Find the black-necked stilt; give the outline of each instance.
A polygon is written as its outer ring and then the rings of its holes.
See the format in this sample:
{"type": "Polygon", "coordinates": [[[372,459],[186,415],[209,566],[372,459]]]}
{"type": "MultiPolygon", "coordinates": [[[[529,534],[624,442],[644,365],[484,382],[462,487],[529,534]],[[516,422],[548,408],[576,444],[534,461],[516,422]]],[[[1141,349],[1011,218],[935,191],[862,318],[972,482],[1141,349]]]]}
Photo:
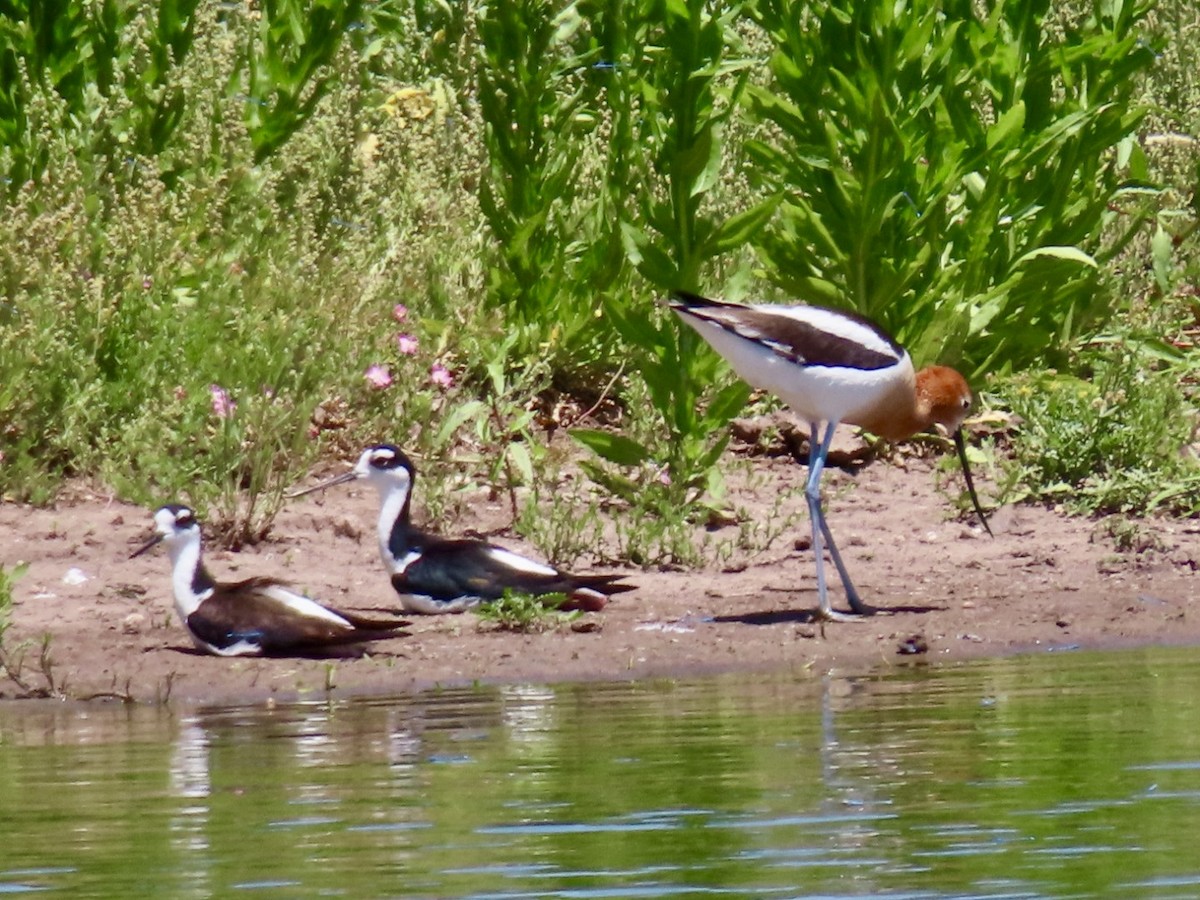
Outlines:
{"type": "Polygon", "coordinates": [[[313,487],[291,494],[295,497],[357,479],[366,479],[374,485],[381,499],[378,533],[380,555],[405,611],[425,614],[460,613],[484,602],[501,598],[506,590],[532,595],[563,594],[568,598],[560,609],[601,610],[610,595],[635,589],[634,585],[620,583],[621,575],[583,575],[566,572],[476,538],[447,539],[412,526],[409,509],[416,472],[412,461],[394,445],[381,444],[366,448],[352,470],[313,487]]]}
{"type": "Polygon", "coordinates": [[[957,370],[935,365],[915,372],[908,353],[890,336],[867,319],[847,312],[812,306],[745,305],[707,299],[678,291],[669,305],[731,364],[735,371],[752,386],[774,392],[811,425],[810,470],[805,491],[812,521],[818,592],[818,615],[836,619],[828,600],[823,565],[822,537],[827,545],[846,591],[853,612],[867,615],[873,610],[861,601],[838,552],[821,507],[820,480],[836,427],[841,422],[859,426],[889,440],[899,440],[940,424],[953,434],[971,499],[985,529],[991,532],[974,490],[960,427],[973,402],[969,387],[957,370]]]}
{"type": "Polygon", "coordinates": [[[172,564],[172,583],[176,609],[198,650],[221,656],[271,655],[292,652],[317,652],[332,647],[403,636],[401,629],[410,623],[398,620],[375,620],[328,608],[287,588],[282,582],[261,576],[234,583],[215,582],[203,564],[200,526],[191,508],[173,503],[159,508],[154,515],[156,534],[130,556],[140,556],[160,542],[166,543],[172,564]]]}

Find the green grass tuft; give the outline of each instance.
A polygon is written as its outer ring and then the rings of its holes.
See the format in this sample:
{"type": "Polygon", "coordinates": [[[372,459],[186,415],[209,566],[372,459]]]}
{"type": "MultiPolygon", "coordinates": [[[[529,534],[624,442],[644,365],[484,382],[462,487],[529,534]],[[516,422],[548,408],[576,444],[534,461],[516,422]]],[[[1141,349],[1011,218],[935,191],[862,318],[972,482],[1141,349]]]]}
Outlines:
{"type": "Polygon", "coordinates": [[[507,589],[501,598],[480,604],[474,611],[482,623],[499,630],[529,633],[551,630],[578,617],[578,612],[563,612],[558,607],[568,599],[564,594],[549,594],[534,596],[507,589]]]}

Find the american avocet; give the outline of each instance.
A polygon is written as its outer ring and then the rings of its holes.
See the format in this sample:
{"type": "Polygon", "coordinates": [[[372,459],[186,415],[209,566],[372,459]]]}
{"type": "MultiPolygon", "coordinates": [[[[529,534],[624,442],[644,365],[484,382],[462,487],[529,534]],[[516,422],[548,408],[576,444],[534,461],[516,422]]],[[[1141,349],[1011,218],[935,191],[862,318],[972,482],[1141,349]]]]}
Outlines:
{"type": "Polygon", "coordinates": [[[332,609],[287,588],[282,582],[261,576],[231,583],[216,582],[203,564],[200,526],[190,508],[172,503],[158,509],[154,516],[156,534],[130,556],[137,557],[161,542],[166,543],[172,564],[172,583],[176,610],[197,649],[219,656],[239,656],[318,652],[331,647],[404,636],[405,621],[371,619],[332,609]]]}
{"type": "Polygon", "coordinates": [[[851,610],[862,615],[873,611],[860,599],[836,547],[821,506],[820,480],[836,427],[840,422],[856,425],[889,440],[900,440],[938,424],[952,432],[972,502],[986,531],[991,532],[976,495],[967,460],[961,426],[973,400],[965,379],[950,367],[932,366],[915,373],[909,355],[894,339],[869,320],[851,313],[814,306],[745,305],[708,299],[678,291],[669,306],[723,356],[743,379],[753,386],[773,392],[810,424],[810,470],[805,490],[812,523],[818,594],[818,614],[827,618],[842,618],[830,608],[823,566],[822,538],[842,579],[851,610]]]}
{"type": "Polygon", "coordinates": [[[330,480],[290,495],[295,497],[357,479],[367,479],[377,489],[381,502],[378,526],[379,554],[406,611],[425,614],[460,613],[483,602],[500,599],[507,590],[530,595],[564,594],[567,599],[560,609],[600,610],[612,594],[634,590],[636,586],[621,582],[622,575],[597,574],[587,575],[569,573],[476,538],[447,539],[414,527],[410,517],[411,496],[416,475],[414,463],[400,450],[391,444],[379,444],[365,449],[353,469],[330,480]]]}

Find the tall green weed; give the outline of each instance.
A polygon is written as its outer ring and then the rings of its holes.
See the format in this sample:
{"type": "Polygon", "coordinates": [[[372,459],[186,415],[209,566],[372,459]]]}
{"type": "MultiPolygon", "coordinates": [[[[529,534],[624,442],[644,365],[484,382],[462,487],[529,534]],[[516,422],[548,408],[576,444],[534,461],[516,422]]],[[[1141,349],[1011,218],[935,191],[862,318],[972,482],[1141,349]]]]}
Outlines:
{"type": "Polygon", "coordinates": [[[311,117],[318,103],[330,88],[330,74],[324,67],[333,60],[347,30],[358,22],[363,10],[362,0],[263,0],[256,12],[257,28],[245,51],[245,64],[235,75],[245,106],[245,116],[256,162],[261,162],[274,153],[311,117]]]}
{"type": "Polygon", "coordinates": [[[1200,507],[1200,463],[1195,454],[1195,410],[1188,407],[1179,389],[1180,366],[1148,366],[1146,358],[1123,343],[1109,345],[1095,357],[1089,379],[1051,371],[1031,372],[1007,381],[998,397],[1018,418],[1007,477],[1011,486],[1006,501],[1032,498],[1060,503],[1077,513],[1146,513],[1158,511],[1193,516],[1200,507]]]}
{"type": "Polygon", "coordinates": [[[787,193],[777,220],[759,242],[772,279],[799,298],[851,308],[878,320],[919,358],[961,365],[969,376],[1064,361],[1063,350],[1111,316],[1117,304],[1100,289],[1099,266],[1108,261],[1099,239],[1124,174],[1112,148],[1135,131],[1146,110],[1135,103],[1137,79],[1155,59],[1140,27],[1151,5],[1140,0],[1094,3],[1053,16],[1049,0],[1011,0],[980,6],[964,0],[883,4],[854,0],[797,3],[790,0],[755,0],[751,12],[776,46],[770,62],[774,83],[752,90],[753,112],[774,130],[749,148],[765,182],[787,193]]]}
{"type": "Polygon", "coordinates": [[[1194,332],[1200,313],[1193,284],[1200,266],[1194,235],[1200,221],[1200,145],[1195,136],[1200,128],[1200,86],[1195,45],[1181,36],[1197,27],[1196,7],[1181,0],[1161,0],[1144,22],[1144,31],[1161,52],[1149,77],[1135,84],[1137,100],[1149,110],[1139,139],[1120,143],[1116,159],[1127,163],[1132,180],[1113,203],[1104,237],[1105,292],[1130,299],[1121,315],[1074,353],[1065,372],[1021,375],[997,384],[997,399],[1021,415],[1006,465],[1010,499],[1033,498],[1053,501],[1080,513],[1195,514],[1200,478],[1194,427],[1197,400],[1194,332]]]}
{"type": "Polygon", "coordinates": [[[478,193],[482,210],[495,240],[498,258],[489,275],[490,302],[503,311],[509,329],[529,332],[520,349],[525,353],[537,352],[540,345],[557,358],[579,350],[580,330],[593,325],[592,305],[579,302],[586,292],[602,285],[578,285],[574,255],[588,250],[586,240],[575,244],[581,161],[588,121],[577,71],[584,62],[575,56],[569,42],[578,23],[571,8],[556,15],[556,5],[542,0],[501,0],[487,5],[479,20],[480,50],[478,96],[490,162],[478,193]]]}
{"type": "Polygon", "coordinates": [[[746,82],[749,60],[737,55],[732,29],[741,5],[726,5],[718,11],[705,2],[666,3],[652,1],[626,6],[625,56],[613,61],[613,87],[607,95],[616,134],[629,133],[625,188],[633,199],[620,209],[620,229],[626,255],[646,284],[647,296],[613,291],[606,306],[606,316],[631,351],[631,365],[641,376],[654,418],[640,436],[618,435],[578,428],[571,434],[617,469],[588,465],[592,476],[643,511],[689,508],[707,491],[720,496],[721,482],[715,465],[729,439],[725,427],[750,394],[745,383],[720,379],[716,358],[700,350],[701,340],[654,301],[681,287],[698,291],[701,279],[722,257],[741,247],[770,214],[774,203],[765,200],[731,216],[717,211],[712,201],[723,169],[724,132],[746,82]]]}
{"type": "Polygon", "coordinates": [[[42,140],[46,131],[72,130],[86,124],[88,111],[100,97],[110,101],[117,113],[111,128],[95,133],[106,140],[86,149],[108,157],[112,175],[130,156],[149,157],[164,150],[184,115],[185,99],[176,71],[192,47],[197,0],[165,0],[152,6],[117,0],[86,4],[57,0],[17,0],[6,4],[0,21],[0,157],[10,191],[43,173],[50,159],[42,140]],[[41,104],[38,95],[51,91],[61,103],[41,104]],[[38,114],[52,109],[53,117],[38,114]]]}

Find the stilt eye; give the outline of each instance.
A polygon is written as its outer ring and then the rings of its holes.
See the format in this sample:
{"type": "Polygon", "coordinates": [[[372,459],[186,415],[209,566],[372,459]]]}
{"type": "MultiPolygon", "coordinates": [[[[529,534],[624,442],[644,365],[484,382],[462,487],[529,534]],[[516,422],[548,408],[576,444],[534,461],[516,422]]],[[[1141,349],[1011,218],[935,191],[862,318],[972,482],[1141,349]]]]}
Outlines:
{"type": "Polygon", "coordinates": [[[412,474],[414,470],[412,463],[404,453],[395,446],[388,444],[382,444],[371,449],[371,455],[369,459],[369,464],[374,470],[387,471],[403,468],[412,474]]]}
{"type": "Polygon", "coordinates": [[[169,504],[160,508],[155,515],[155,521],[162,527],[170,526],[185,528],[193,524],[195,520],[194,512],[189,507],[179,504],[169,504]]]}

